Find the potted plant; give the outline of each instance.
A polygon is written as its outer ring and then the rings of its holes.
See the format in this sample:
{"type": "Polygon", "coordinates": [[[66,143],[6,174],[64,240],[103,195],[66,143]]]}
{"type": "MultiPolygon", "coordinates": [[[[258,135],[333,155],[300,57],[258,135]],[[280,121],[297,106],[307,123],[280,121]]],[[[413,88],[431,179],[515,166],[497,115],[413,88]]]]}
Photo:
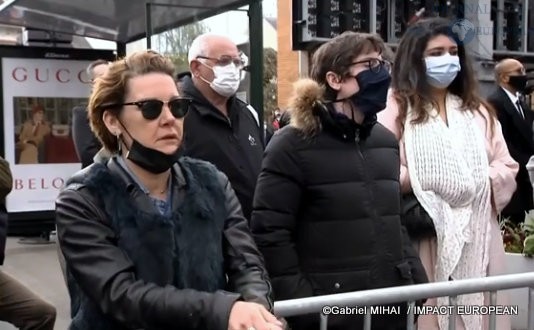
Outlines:
{"type": "Polygon", "coordinates": [[[524,256],[531,257],[534,255],[534,210],[530,210],[525,216],[524,222],[519,224],[515,224],[506,219],[501,220],[501,229],[503,236],[503,240],[505,252],[509,253],[520,254],[524,256]]]}
{"type": "MultiPolygon", "coordinates": [[[[515,224],[506,219],[501,219],[501,229],[503,236],[503,241],[506,254],[506,259],[507,273],[512,274],[530,272],[534,272],[534,259],[531,257],[534,256],[534,210],[530,210],[525,216],[524,222],[519,224],[515,224]]],[[[512,324],[512,328],[518,330],[527,329],[528,315],[528,289],[526,288],[507,290],[510,305],[517,305],[519,309],[519,314],[511,318],[512,324]]]]}

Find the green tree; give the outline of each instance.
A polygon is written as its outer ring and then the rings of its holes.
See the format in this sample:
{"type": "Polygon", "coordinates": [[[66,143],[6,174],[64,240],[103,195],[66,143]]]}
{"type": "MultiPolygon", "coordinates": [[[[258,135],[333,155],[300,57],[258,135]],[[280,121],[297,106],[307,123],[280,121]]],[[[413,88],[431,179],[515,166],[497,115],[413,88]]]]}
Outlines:
{"type": "Polygon", "coordinates": [[[263,82],[264,110],[264,115],[266,120],[271,118],[271,116],[274,111],[278,106],[277,93],[277,52],[272,48],[266,48],[263,50],[264,68],[263,82]]]}
{"type": "Polygon", "coordinates": [[[158,35],[157,42],[160,52],[170,57],[175,65],[177,72],[189,71],[189,66],[187,56],[190,46],[194,39],[198,36],[209,31],[206,25],[203,22],[199,21],[191,24],[166,31],[158,35]]]}

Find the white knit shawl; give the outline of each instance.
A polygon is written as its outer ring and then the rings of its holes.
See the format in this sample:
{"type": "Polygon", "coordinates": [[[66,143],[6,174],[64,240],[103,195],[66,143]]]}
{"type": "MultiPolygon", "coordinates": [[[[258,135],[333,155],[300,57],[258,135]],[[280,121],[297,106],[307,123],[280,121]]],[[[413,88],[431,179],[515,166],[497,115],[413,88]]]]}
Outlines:
{"type": "MultiPolygon", "coordinates": [[[[418,200],[433,220],[437,236],[437,251],[434,282],[443,281],[485,277],[487,272],[490,236],[491,204],[491,192],[489,178],[489,167],[484,135],[471,112],[461,110],[461,99],[449,93],[446,98],[446,106],[448,127],[435,109],[427,108],[430,114],[428,122],[412,125],[413,111],[409,107],[404,130],[404,139],[408,170],[412,189],[418,200]]],[[[483,293],[458,296],[458,305],[483,305],[483,293]]],[[[481,315],[461,316],[466,329],[482,329],[482,319],[481,315]]],[[[440,329],[448,329],[448,316],[438,316],[440,329]]],[[[449,304],[448,297],[437,298],[437,306],[449,304]]]]}

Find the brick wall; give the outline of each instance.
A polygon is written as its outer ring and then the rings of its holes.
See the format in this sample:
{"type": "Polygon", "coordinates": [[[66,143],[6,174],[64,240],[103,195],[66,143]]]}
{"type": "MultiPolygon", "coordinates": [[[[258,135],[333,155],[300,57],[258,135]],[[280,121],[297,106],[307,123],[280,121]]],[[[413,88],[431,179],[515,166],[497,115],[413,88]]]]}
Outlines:
{"type": "Polygon", "coordinates": [[[292,28],[291,20],[292,21],[292,0],[278,0],[278,17],[277,21],[278,41],[277,68],[278,94],[278,104],[281,109],[285,108],[289,97],[292,91],[292,84],[299,78],[299,53],[292,50],[291,38],[292,28]]]}

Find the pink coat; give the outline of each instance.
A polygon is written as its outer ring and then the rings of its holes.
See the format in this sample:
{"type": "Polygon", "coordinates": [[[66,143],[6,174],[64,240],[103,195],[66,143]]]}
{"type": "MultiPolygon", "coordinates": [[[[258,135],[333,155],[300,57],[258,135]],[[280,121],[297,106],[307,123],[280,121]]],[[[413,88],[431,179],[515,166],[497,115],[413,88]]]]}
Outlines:
{"type": "MultiPolygon", "coordinates": [[[[497,216],[510,200],[516,188],[515,177],[520,166],[511,157],[502,133],[501,126],[497,119],[492,119],[496,122],[493,136],[485,120],[490,117],[486,109],[482,108],[483,115],[476,113],[475,117],[480,127],[486,134],[486,150],[490,166],[489,173],[492,191],[492,202],[493,206],[492,221],[490,254],[490,262],[488,268],[488,275],[496,275],[506,273],[504,256],[505,257],[502,238],[497,220],[497,216]]],[[[397,121],[399,110],[390,90],[386,109],[378,113],[378,121],[394,133],[399,142],[401,164],[400,175],[401,188],[403,192],[411,192],[411,187],[403,141],[401,134],[401,129],[397,121]]],[[[416,247],[419,251],[420,257],[429,278],[433,282],[437,244],[435,239],[421,240],[416,247]]],[[[436,317],[427,315],[419,318],[418,328],[426,330],[439,329],[436,317]]],[[[511,328],[508,317],[498,317],[497,329],[509,330],[511,328]]],[[[507,300],[503,291],[498,296],[499,304],[506,304],[507,300]]],[[[463,324],[459,318],[457,324],[457,329],[464,329],[463,324]]],[[[435,299],[429,299],[426,304],[435,305],[435,299]]]]}

